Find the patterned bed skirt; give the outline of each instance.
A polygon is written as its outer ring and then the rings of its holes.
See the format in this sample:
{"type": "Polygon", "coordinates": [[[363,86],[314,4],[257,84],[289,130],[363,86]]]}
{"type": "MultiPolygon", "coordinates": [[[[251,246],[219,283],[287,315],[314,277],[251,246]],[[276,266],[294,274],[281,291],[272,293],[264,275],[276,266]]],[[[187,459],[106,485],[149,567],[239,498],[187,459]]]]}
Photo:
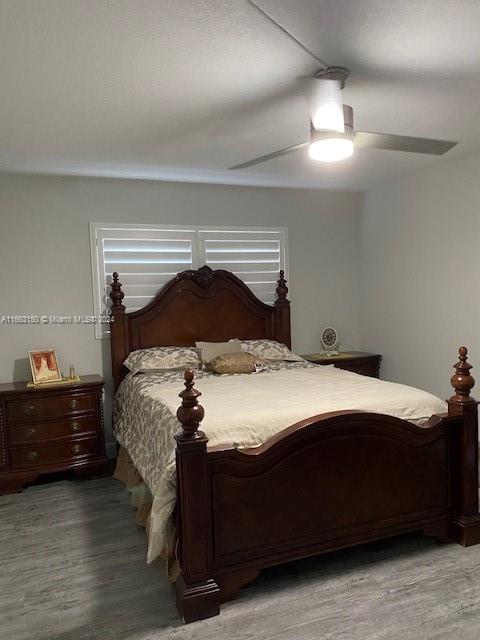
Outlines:
{"type": "MultiPolygon", "coordinates": [[[[137,524],[145,528],[148,539],[150,520],[150,515],[153,499],[150,491],[137,470],[126,450],[120,445],[114,474],[114,478],[122,482],[131,496],[131,505],[136,508],[135,520],[137,524]]],[[[176,544],[175,538],[169,546],[169,550],[162,553],[162,557],[166,562],[169,580],[173,583],[179,575],[180,569],[178,561],[175,554],[176,544]]]]}

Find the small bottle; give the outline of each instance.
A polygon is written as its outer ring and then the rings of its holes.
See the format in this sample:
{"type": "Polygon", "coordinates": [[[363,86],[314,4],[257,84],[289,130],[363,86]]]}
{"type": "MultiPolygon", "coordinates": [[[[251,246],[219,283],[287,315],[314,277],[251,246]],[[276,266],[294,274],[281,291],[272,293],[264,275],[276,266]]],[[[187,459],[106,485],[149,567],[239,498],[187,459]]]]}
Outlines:
{"type": "Polygon", "coordinates": [[[69,377],[72,381],[73,380],[77,377],[76,376],[74,365],[71,365],[69,371],[69,377]]]}

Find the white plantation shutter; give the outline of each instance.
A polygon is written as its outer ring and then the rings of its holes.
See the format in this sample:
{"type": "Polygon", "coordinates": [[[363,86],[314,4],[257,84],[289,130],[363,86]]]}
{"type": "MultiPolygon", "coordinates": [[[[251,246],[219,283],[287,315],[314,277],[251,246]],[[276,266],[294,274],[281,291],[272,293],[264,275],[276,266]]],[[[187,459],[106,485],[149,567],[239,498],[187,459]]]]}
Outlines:
{"type": "MultiPolygon", "coordinates": [[[[181,271],[193,268],[194,261],[198,260],[196,253],[196,237],[195,230],[162,228],[155,226],[104,225],[92,223],[91,230],[94,288],[94,315],[108,315],[111,302],[109,296],[113,272],[118,271],[125,295],[123,302],[128,313],[144,307],[165,284],[181,271]]],[[[101,337],[109,332],[108,324],[95,324],[95,335],[101,337]]]]}
{"type": "Polygon", "coordinates": [[[273,304],[276,296],[275,292],[279,271],[285,268],[285,230],[262,230],[258,231],[246,230],[229,231],[225,230],[199,230],[200,250],[204,262],[213,269],[224,269],[232,272],[247,284],[259,299],[268,304],[273,304]]]}
{"type": "MultiPolygon", "coordinates": [[[[198,229],[183,227],[177,229],[151,225],[115,225],[91,223],[92,270],[94,286],[94,314],[98,316],[108,314],[110,306],[110,285],[114,270],[119,273],[125,296],[123,301],[129,313],[145,306],[163,286],[179,272],[207,264],[213,269],[225,269],[234,273],[248,285],[259,299],[270,305],[274,302],[279,269],[286,269],[287,243],[286,229],[260,229],[256,230],[236,228],[198,229]]],[[[109,332],[108,324],[95,324],[96,337],[102,337],[109,332]]]]}

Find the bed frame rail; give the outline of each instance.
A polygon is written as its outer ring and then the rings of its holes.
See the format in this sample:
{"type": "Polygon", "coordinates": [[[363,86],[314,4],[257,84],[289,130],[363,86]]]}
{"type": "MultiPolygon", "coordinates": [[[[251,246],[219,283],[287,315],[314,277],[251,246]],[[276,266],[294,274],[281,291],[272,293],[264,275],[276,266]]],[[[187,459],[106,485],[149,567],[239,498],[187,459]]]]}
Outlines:
{"type": "Polygon", "coordinates": [[[221,602],[232,597],[241,586],[255,577],[263,567],[418,529],[442,540],[454,540],[465,546],[480,542],[480,520],[478,512],[478,448],[477,403],[469,394],[474,385],[466,348],[462,347],[451,382],[455,392],[448,402],[448,414],[436,416],[420,427],[390,416],[353,411],[344,411],[310,417],[286,429],[255,449],[207,448],[207,438],[199,428],[205,413],[197,398],[202,394],[194,388],[193,371],[185,371],[185,388],[177,415],[182,427],[176,437],[178,534],[181,575],[176,584],[178,610],[187,622],[216,615],[221,602]]]}

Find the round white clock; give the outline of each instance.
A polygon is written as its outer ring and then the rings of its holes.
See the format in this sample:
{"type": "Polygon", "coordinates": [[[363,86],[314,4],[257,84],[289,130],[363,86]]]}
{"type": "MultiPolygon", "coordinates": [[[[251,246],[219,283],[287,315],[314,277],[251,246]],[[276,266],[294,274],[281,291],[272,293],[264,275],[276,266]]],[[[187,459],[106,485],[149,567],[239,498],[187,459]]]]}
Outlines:
{"type": "Polygon", "coordinates": [[[333,355],[337,353],[336,349],[338,345],[338,335],[336,330],[332,327],[326,327],[322,332],[321,339],[322,345],[325,352],[333,355]]]}

